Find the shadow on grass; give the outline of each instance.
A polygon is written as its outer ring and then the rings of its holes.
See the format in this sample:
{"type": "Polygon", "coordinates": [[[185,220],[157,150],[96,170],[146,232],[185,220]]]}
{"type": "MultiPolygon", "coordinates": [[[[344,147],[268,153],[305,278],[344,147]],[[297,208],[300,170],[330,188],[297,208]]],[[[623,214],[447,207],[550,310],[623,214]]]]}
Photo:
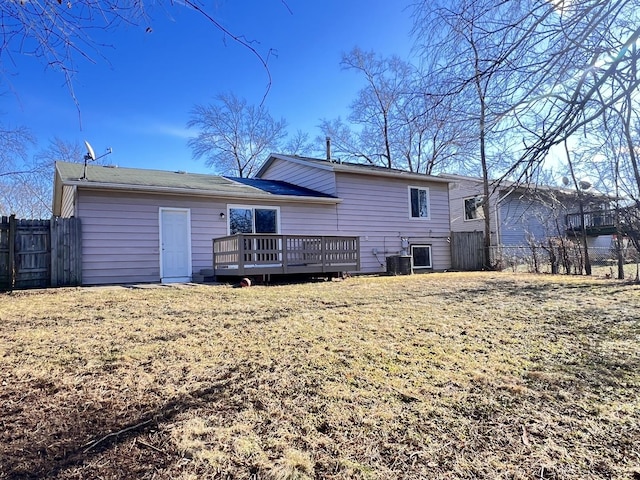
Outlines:
{"type": "MultiPolygon", "coordinates": [[[[498,290],[502,295],[517,298],[519,302],[541,305],[548,301],[554,305],[549,316],[535,314],[531,319],[532,327],[539,331],[540,339],[549,346],[554,346],[548,350],[554,352],[532,358],[536,370],[547,373],[544,380],[560,384],[569,390],[578,391],[589,391],[596,395],[603,389],[638,391],[640,387],[640,356],[637,349],[632,347],[640,336],[640,321],[635,306],[628,303],[626,293],[639,290],[636,282],[603,281],[599,282],[590,281],[565,283],[539,282],[525,283],[506,280],[489,280],[485,286],[458,290],[457,294],[469,298],[480,298],[486,293],[490,299],[498,290]],[[606,306],[597,306],[588,301],[592,298],[607,298],[606,306]],[[562,301],[566,301],[566,309],[562,308],[562,301]]],[[[505,312],[505,322],[509,313],[505,312]]]]}
{"type": "Polygon", "coordinates": [[[564,291],[573,296],[577,294],[576,290],[581,290],[599,295],[606,294],[623,294],[629,291],[629,289],[637,290],[640,286],[637,282],[626,281],[622,282],[611,280],[599,282],[593,282],[585,278],[585,282],[565,283],[542,282],[528,283],[519,283],[509,280],[498,280],[492,279],[486,282],[486,286],[470,288],[461,288],[456,291],[457,295],[467,298],[480,298],[483,294],[492,295],[497,291],[505,295],[521,298],[534,298],[538,300],[545,300],[558,297],[564,291]]]}
{"type": "MultiPolygon", "coordinates": [[[[0,419],[5,431],[0,436],[3,444],[0,448],[0,453],[3,458],[0,470],[0,478],[15,479],[31,479],[52,478],[62,474],[66,470],[85,464],[94,456],[105,452],[130,439],[157,430],[158,426],[173,419],[178,414],[201,407],[218,399],[237,378],[233,370],[216,378],[210,386],[190,392],[134,418],[124,419],[118,416],[115,405],[106,405],[101,408],[80,412],[73,409],[60,409],[66,413],[52,411],[51,416],[56,415],[54,428],[47,429],[46,425],[35,424],[29,414],[28,400],[19,408],[3,412],[0,419]]],[[[162,468],[170,462],[172,454],[147,444],[144,466],[133,465],[133,468],[162,468]]],[[[52,393],[46,389],[56,388],[50,385],[35,385],[35,390],[42,390],[40,396],[52,393]]],[[[0,398],[0,405],[4,404],[5,394],[24,395],[24,392],[5,392],[0,398]]],[[[135,476],[128,468],[127,475],[135,476]]]]}

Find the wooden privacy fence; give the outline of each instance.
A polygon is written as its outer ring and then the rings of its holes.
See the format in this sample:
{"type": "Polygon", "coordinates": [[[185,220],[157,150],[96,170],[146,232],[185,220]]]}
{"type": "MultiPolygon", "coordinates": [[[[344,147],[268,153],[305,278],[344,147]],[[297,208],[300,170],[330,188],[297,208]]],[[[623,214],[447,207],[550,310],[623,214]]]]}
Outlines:
{"type": "Polygon", "coordinates": [[[55,217],[50,220],[34,220],[16,219],[15,216],[8,217],[2,216],[0,220],[0,290],[55,286],[81,285],[81,239],[80,220],[76,218],[63,218],[55,217]]]}
{"type": "Polygon", "coordinates": [[[469,271],[482,270],[484,262],[483,248],[484,240],[484,236],[483,232],[451,232],[451,243],[450,241],[452,264],[452,269],[460,271],[469,271]]]}

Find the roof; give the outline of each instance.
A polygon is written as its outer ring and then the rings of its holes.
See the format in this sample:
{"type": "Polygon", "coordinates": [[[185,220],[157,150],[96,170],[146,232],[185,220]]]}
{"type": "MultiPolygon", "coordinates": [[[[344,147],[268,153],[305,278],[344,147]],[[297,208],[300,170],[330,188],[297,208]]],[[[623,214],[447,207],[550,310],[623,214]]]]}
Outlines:
{"type": "MultiPolygon", "coordinates": [[[[537,184],[515,182],[508,180],[488,180],[492,189],[498,189],[503,192],[505,191],[512,192],[528,192],[543,193],[552,192],[556,195],[575,198],[578,194],[575,189],[564,186],[541,185],[537,184]]],[[[455,174],[440,174],[439,176],[452,180],[467,181],[475,183],[479,185],[483,185],[483,179],[479,177],[473,177],[455,174]]],[[[581,192],[585,195],[591,198],[602,199],[614,199],[614,197],[607,195],[593,188],[581,192]]]]}
{"type": "Polygon", "coordinates": [[[373,165],[344,162],[293,155],[287,155],[272,153],[255,175],[257,179],[267,170],[274,160],[278,159],[282,160],[314,167],[323,170],[364,175],[381,176],[386,177],[401,178],[416,181],[429,181],[437,183],[452,183],[449,179],[419,173],[373,165]]]}
{"type": "Polygon", "coordinates": [[[231,180],[246,185],[255,187],[272,194],[281,195],[310,196],[316,197],[335,198],[334,196],[296,185],[284,181],[274,180],[268,180],[252,178],[226,177],[231,180]]]}
{"type": "Polygon", "coordinates": [[[80,163],[56,162],[56,169],[54,189],[54,213],[60,204],[63,185],[97,189],[206,196],[240,199],[255,199],[265,201],[283,200],[316,203],[339,203],[340,199],[324,193],[282,182],[268,180],[231,178],[208,174],[197,174],[178,171],[173,172],[169,171],[92,165],[87,166],[85,176],[84,165],[80,163]]]}

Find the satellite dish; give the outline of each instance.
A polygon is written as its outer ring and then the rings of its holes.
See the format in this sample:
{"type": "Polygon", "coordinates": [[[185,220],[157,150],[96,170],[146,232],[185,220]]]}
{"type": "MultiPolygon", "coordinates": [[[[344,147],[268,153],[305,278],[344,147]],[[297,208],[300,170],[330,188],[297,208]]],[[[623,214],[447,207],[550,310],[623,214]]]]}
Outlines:
{"type": "Polygon", "coordinates": [[[563,175],[562,180],[563,185],[567,186],[569,184],[569,180],[565,175],[564,177],[563,175]]]}
{"type": "Polygon", "coordinates": [[[87,150],[87,154],[85,156],[85,160],[95,161],[96,157],[93,149],[89,142],[85,140],[84,142],[87,150]]]}
{"type": "Polygon", "coordinates": [[[580,187],[582,190],[586,190],[590,188],[593,185],[587,180],[583,179],[578,182],[580,187]]]}
{"type": "Polygon", "coordinates": [[[87,152],[84,156],[84,167],[82,179],[85,180],[87,179],[87,165],[89,161],[94,161],[102,158],[112,153],[111,147],[108,147],[106,153],[105,153],[98,157],[96,157],[94,150],[87,140],[84,141],[87,151],[87,152]]]}

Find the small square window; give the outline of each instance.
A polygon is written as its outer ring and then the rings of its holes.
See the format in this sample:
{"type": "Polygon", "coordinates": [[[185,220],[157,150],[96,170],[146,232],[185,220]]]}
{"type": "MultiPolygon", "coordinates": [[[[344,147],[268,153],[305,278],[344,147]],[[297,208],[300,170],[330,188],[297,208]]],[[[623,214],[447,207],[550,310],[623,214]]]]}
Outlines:
{"type": "Polygon", "coordinates": [[[465,221],[470,220],[485,219],[483,205],[484,200],[484,196],[476,196],[464,199],[465,221]]]}
{"type": "Polygon", "coordinates": [[[412,266],[414,270],[425,269],[432,269],[431,245],[411,245],[412,262],[412,266]]]}
{"type": "Polygon", "coordinates": [[[261,209],[255,208],[255,233],[277,233],[277,214],[276,210],[272,209],[261,209]]]}

